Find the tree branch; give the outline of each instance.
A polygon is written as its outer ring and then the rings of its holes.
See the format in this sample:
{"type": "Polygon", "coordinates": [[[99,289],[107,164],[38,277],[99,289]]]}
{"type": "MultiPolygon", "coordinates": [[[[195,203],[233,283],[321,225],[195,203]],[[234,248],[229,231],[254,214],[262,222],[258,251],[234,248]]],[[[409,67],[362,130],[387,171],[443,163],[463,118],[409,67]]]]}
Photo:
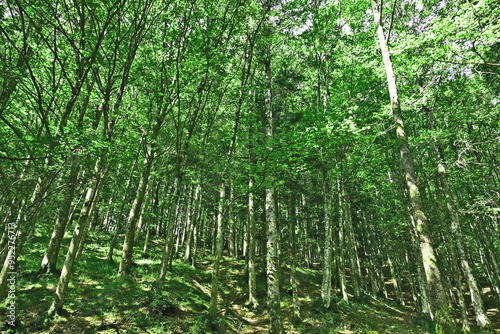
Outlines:
{"type": "Polygon", "coordinates": [[[393,24],[394,20],[394,16],[397,2],[397,0],[394,0],[394,5],[392,11],[391,17],[391,21],[390,25],[386,39],[386,42],[389,43],[389,40],[393,24]]]}

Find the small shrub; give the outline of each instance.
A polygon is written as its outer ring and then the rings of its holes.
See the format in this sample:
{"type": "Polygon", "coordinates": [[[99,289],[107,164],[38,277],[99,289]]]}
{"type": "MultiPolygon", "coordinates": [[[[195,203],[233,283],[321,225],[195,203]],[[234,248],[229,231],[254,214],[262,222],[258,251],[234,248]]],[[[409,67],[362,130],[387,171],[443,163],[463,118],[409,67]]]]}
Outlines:
{"type": "Polygon", "coordinates": [[[149,308],[152,312],[164,315],[165,316],[170,314],[174,314],[178,309],[177,305],[168,299],[162,296],[158,296],[160,297],[155,297],[149,305],[149,308]]]}

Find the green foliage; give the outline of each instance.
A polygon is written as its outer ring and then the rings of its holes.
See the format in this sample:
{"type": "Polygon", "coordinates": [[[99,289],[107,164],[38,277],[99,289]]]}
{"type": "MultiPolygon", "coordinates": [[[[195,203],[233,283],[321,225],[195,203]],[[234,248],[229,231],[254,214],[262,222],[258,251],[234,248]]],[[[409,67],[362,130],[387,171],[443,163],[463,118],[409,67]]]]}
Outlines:
{"type": "Polygon", "coordinates": [[[434,333],[435,331],[435,324],[430,317],[431,316],[427,313],[421,313],[412,319],[412,324],[420,327],[430,332],[430,333],[434,333]]]}
{"type": "Polygon", "coordinates": [[[168,316],[173,314],[178,310],[178,306],[175,303],[168,299],[162,296],[154,296],[154,297],[150,303],[149,302],[149,307],[151,311],[164,316],[168,316]]]}
{"type": "MultiPolygon", "coordinates": [[[[280,252],[283,268],[291,263],[291,239],[295,235],[298,275],[318,278],[323,249],[325,213],[329,215],[335,252],[344,251],[347,259],[355,246],[362,270],[387,268],[387,253],[391,253],[405,285],[416,261],[405,173],[402,169],[384,69],[374,34],[369,1],[277,1],[268,9],[263,1],[115,1],[91,0],[70,5],[64,1],[0,0],[0,208],[3,224],[15,224],[26,234],[17,264],[23,269],[21,290],[32,297],[21,301],[21,308],[44,314],[59,278],[49,273],[35,277],[58,219],[69,218],[56,269],[61,269],[75,223],[82,217],[81,208],[92,207],[91,225],[82,256],[75,262],[65,306],[68,310],[93,319],[92,329],[114,330],[103,318],[126,322],[128,332],[140,332],[147,326],[159,332],[216,332],[239,326],[231,315],[218,322],[204,317],[209,301],[214,223],[218,214],[220,183],[232,180],[233,199],[223,198],[225,243],[234,226],[239,255],[246,239],[249,194],[253,194],[259,252],[257,297],[264,300],[267,292],[265,272],[266,232],[265,188],[275,188],[278,208],[280,252]],[[117,266],[104,260],[118,222],[125,227],[140,181],[149,163],[152,171],[143,178],[149,181],[141,212],[141,230],[136,230],[136,251],[143,246],[146,227],[151,231],[147,253],[135,255],[130,278],[117,280],[117,266]],[[181,243],[166,280],[167,289],[151,297],[167,241],[181,243]],[[197,224],[197,269],[179,260],[187,245],[187,217],[197,224]],[[93,200],[83,203],[89,184],[100,179],[93,200]],[[340,227],[350,214],[353,230],[339,238],[340,227]],[[264,134],[269,110],[273,124],[272,139],[264,134]],[[74,159],[79,159],[76,182],[70,177],[74,159]],[[187,310],[192,313],[176,322],[170,316],[187,310]],[[176,227],[171,241],[165,235],[171,225],[176,227]],[[61,211],[64,203],[70,203],[69,214],[61,211]],[[288,207],[292,193],[296,208],[288,207]],[[200,190],[197,202],[193,196],[198,185],[200,190]]],[[[450,238],[450,211],[437,168],[438,162],[446,168],[465,249],[481,287],[499,285],[492,260],[500,258],[499,211],[499,172],[500,84],[499,75],[500,33],[498,1],[394,1],[382,2],[382,18],[395,70],[402,111],[424,203],[445,278],[454,271],[447,244],[461,240],[450,238]]],[[[333,296],[330,309],[325,311],[315,291],[310,310],[337,331],[403,331],[397,322],[381,329],[360,316],[359,324],[344,318],[361,310],[386,318],[392,313],[366,299],[345,302],[333,296]]],[[[221,291],[244,299],[247,278],[240,272],[235,279],[221,282],[221,291]]],[[[66,317],[58,316],[51,325],[39,319],[27,327],[48,331],[63,325],[66,317]]],[[[123,230],[119,230],[114,260],[122,256],[123,230]]],[[[320,331],[308,317],[300,331],[320,331]]]]}

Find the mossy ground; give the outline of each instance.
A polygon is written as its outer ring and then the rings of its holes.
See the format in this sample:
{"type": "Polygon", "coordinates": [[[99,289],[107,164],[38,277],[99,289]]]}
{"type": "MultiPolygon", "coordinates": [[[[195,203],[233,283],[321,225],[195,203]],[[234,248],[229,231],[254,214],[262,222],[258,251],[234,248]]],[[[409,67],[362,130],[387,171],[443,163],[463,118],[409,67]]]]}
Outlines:
{"type": "MultiPolygon", "coordinates": [[[[151,242],[147,257],[136,250],[131,275],[124,279],[117,278],[118,263],[121,255],[120,247],[116,250],[113,263],[107,263],[106,258],[110,236],[96,236],[91,230],[83,256],[77,262],[70,284],[63,312],[50,319],[46,316],[59,277],[52,274],[36,275],[49,237],[33,237],[25,247],[25,253],[18,261],[19,279],[17,283],[16,314],[18,321],[17,332],[22,333],[267,333],[267,312],[265,306],[266,285],[265,274],[261,271],[258,276],[257,294],[261,305],[255,309],[248,306],[246,289],[247,285],[243,260],[224,258],[221,268],[220,294],[218,320],[210,320],[207,315],[211,277],[212,257],[206,254],[199,254],[197,268],[176,259],[161,293],[154,293],[154,283],[159,270],[162,245],[158,242],[151,242]]],[[[317,269],[297,269],[302,323],[292,324],[293,307],[289,284],[289,269],[284,265],[281,276],[283,321],[286,333],[429,333],[423,328],[412,324],[412,320],[416,315],[409,299],[404,307],[397,304],[391,282],[387,283],[390,299],[365,296],[346,303],[337,297],[333,297],[331,310],[324,310],[321,305],[320,296],[321,272],[317,269]]],[[[496,330],[500,334],[500,315],[490,295],[486,302],[496,330]]],[[[65,237],[58,267],[60,269],[69,241],[69,236],[65,237]]],[[[0,306],[0,314],[6,314],[6,302],[0,306]]],[[[9,328],[4,321],[0,330],[5,333],[9,328]]],[[[473,327],[473,332],[480,333],[473,327]]]]}

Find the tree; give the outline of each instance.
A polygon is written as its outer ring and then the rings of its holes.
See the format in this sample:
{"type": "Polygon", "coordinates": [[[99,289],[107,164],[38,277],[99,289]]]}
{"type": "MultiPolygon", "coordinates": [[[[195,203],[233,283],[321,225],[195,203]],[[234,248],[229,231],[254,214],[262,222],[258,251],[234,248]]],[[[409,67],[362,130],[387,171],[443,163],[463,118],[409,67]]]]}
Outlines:
{"type": "Polygon", "coordinates": [[[394,119],[396,127],[396,132],[399,142],[401,159],[405,172],[406,182],[413,210],[413,218],[415,222],[426,275],[432,310],[437,322],[437,333],[454,333],[456,330],[453,323],[448,306],[448,302],[442,280],[442,275],[437,263],[437,259],[431,239],[430,230],[418,187],[414,164],[405,130],[404,122],[402,117],[395,75],[392,65],[389,48],[387,42],[384,32],[381,19],[381,12],[376,2],[372,0],[372,4],[374,19],[377,29],[377,33],[384,63],[390,95],[391,109],[394,119]]]}

